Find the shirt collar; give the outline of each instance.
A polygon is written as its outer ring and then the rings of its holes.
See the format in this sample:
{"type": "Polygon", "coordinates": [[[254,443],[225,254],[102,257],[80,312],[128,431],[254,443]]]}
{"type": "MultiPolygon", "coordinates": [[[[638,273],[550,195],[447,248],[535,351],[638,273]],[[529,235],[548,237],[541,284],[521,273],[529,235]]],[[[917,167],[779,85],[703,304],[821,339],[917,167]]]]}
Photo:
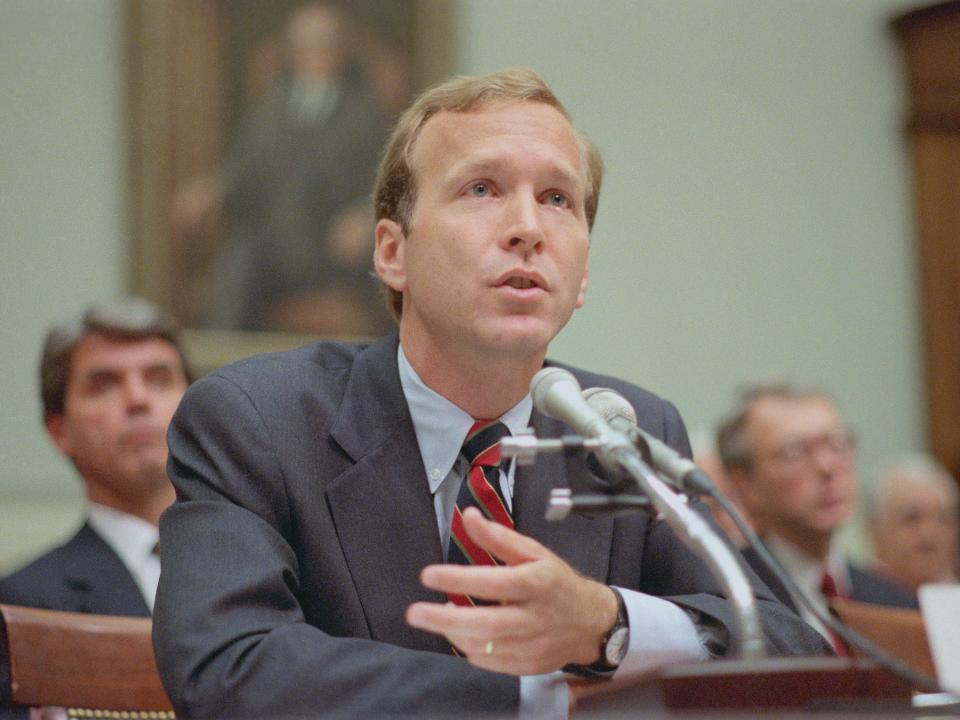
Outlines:
{"type": "MultiPolygon", "coordinates": [[[[443,396],[429,388],[418,375],[405,356],[402,345],[398,345],[398,367],[402,389],[410,411],[418,444],[426,471],[431,493],[435,493],[440,484],[453,468],[460,454],[460,448],[474,420],[469,414],[443,396]]],[[[529,393],[500,418],[514,436],[528,428],[533,406],[529,393]]]]}
{"type": "Polygon", "coordinates": [[[848,573],[839,544],[835,541],[832,542],[825,562],[812,557],[793,544],[771,533],[765,540],[770,551],[802,590],[810,597],[818,597],[821,592],[821,585],[824,573],[829,572],[842,595],[849,593],[849,580],[848,573]]]}
{"type": "Polygon", "coordinates": [[[88,522],[127,565],[139,566],[152,552],[158,541],[158,528],[143,519],[98,503],[89,503],[87,511],[88,522]]]}

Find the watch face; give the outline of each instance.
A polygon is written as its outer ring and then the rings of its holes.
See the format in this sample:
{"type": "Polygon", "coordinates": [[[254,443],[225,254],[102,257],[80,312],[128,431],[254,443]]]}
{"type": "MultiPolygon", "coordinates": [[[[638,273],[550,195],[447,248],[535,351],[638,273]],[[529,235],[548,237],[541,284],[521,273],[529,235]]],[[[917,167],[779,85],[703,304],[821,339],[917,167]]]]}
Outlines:
{"type": "Polygon", "coordinates": [[[625,627],[621,627],[611,634],[606,644],[605,651],[605,660],[607,664],[615,667],[619,665],[625,656],[627,649],[627,642],[629,634],[629,629],[625,627]]]}

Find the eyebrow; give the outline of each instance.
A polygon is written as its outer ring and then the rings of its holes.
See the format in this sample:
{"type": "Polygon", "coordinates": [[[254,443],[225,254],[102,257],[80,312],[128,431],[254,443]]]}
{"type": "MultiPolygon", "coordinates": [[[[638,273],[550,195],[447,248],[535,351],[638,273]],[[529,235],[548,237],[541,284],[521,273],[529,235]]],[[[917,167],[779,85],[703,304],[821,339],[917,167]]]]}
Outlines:
{"type": "MultiPolygon", "coordinates": [[[[489,154],[474,157],[453,165],[447,175],[446,181],[453,182],[463,176],[482,175],[494,172],[509,167],[510,163],[508,159],[496,154],[489,154]]],[[[566,163],[550,161],[547,170],[547,175],[551,180],[561,184],[571,184],[577,186],[585,193],[586,186],[585,179],[566,163]]]]}
{"type": "Polygon", "coordinates": [[[130,370],[146,373],[160,370],[173,371],[177,370],[174,363],[163,361],[151,362],[147,364],[133,368],[118,368],[106,366],[94,366],[90,368],[84,373],[83,377],[89,379],[117,376],[121,375],[130,370]]]}

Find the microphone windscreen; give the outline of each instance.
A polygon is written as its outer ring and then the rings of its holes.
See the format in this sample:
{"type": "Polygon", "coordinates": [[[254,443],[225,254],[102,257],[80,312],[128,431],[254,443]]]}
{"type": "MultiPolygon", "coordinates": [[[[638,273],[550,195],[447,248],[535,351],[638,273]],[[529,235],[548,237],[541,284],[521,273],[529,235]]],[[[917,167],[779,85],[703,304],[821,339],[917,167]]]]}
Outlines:
{"type": "Polygon", "coordinates": [[[600,387],[591,387],[583,390],[582,395],[589,405],[606,421],[610,423],[618,417],[633,425],[637,424],[636,412],[630,403],[621,395],[612,389],[600,387]]]}

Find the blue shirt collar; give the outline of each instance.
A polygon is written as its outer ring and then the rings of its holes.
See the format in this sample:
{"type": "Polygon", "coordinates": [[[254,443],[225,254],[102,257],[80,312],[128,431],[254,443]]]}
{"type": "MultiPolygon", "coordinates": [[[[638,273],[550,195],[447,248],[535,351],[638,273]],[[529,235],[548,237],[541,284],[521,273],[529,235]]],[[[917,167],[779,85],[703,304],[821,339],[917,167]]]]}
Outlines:
{"type": "MultiPolygon", "coordinates": [[[[474,420],[469,414],[443,396],[429,388],[418,375],[405,356],[402,346],[398,344],[398,367],[402,389],[409,408],[420,452],[424,463],[431,493],[435,493],[443,480],[453,468],[459,456],[462,443],[474,420]]],[[[524,398],[500,418],[515,436],[529,426],[532,409],[532,399],[528,393],[524,398]]]]}

